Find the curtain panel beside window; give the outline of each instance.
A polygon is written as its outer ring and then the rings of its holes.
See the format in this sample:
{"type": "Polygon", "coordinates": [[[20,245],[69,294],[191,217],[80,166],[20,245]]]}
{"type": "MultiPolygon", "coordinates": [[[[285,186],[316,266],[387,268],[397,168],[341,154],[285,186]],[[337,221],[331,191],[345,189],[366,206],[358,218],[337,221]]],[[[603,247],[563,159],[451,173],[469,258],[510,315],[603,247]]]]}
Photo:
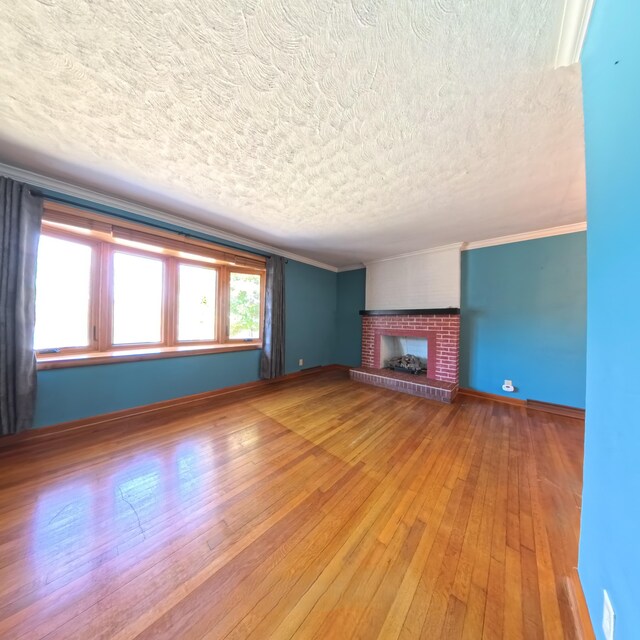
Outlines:
{"type": "Polygon", "coordinates": [[[271,256],[267,261],[263,347],[260,364],[260,377],[264,380],[284,375],[285,351],[285,286],[284,269],[285,259],[279,256],[271,256]]]}
{"type": "Polygon", "coordinates": [[[35,284],[38,244],[42,215],[42,199],[31,194],[28,186],[0,176],[0,435],[14,434],[31,427],[35,405],[36,383],[36,364],[33,346],[35,319],[35,284]]]}

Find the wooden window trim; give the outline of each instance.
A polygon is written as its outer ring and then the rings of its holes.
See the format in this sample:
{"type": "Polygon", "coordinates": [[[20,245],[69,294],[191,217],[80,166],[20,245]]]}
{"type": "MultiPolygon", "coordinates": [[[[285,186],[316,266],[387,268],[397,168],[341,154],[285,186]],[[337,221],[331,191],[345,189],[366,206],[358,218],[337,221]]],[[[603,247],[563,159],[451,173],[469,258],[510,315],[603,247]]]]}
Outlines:
{"type": "Polygon", "coordinates": [[[197,256],[200,249],[203,257],[214,259],[223,264],[254,268],[260,270],[265,268],[266,262],[265,257],[210,242],[175,232],[168,231],[147,225],[113,217],[45,200],[43,207],[43,224],[52,226],[57,225],[74,226],[85,231],[86,235],[93,235],[114,243],[128,240],[162,245],[164,242],[166,254],[174,253],[178,258],[180,253],[191,253],[197,256]]]}
{"type": "Polygon", "coordinates": [[[226,339],[227,343],[236,344],[248,342],[248,339],[233,339],[229,337],[230,290],[230,279],[231,273],[244,273],[252,275],[261,275],[260,311],[261,310],[259,320],[260,322],[258,335],[263,336],[264,324],[265,293],[266,291],[266,273],[252,269],[235,266],[231,267],[227,267],[226,285],[228,290],[227,295],[227,299],[226,320],[227,324],[226,339]]]}
{"type": "Polygon", "coordinates": [[[187,345],[172,347],[166,347],[142,349],[127,349],[99,352],[89,352],[78,354],[45,354],[37,356],[37,370],[46,370],[89,366],[181,357],[185,357],[218,353],[260,350],[263,344],[259,343],[239,344],[218,344],[205,346],[199,345],[187,345]]]}
{"type": "Polygon", "coordinates": [[[168,265],[166,259],[160,254],[149,252],[137,248],[123,247],[106,243],[109,256],[106,268],[106,278],[108,278],[107,298],[101,309],[99,323],[109,322],[109,330],[107,335],[106,350],[111,351],[117,351],[125,349],[157,348],[171,346],[168,337],[171,327],[166,325],[165,308],[168,304],[167,277],[168,265]],[[113,268],[115,253],[120,253],[145,258],[154,259],[162,263],[163,271],[162,277],[161,328],[161,340],[157,342],[139,343],[113,343],[113,313],[114,305],[113,268]]]}
{"type": "Polygon", "coordinates": [[[177,302],[179,294],[179,269],[180,265],[196,266],[210,269],[216,271],[216,313],[214,325],[214,338],[209,340],[178,340],[178,314],[177,305],[171,306],[170,311],[173,316],[171,323],[173,334],[172,346],[208,345],[222,344],[220,338],[224,335],[218,331],[218,323],[220,299],[220,282],[222,267],[217,265],[213,265],[209,263],[190,260],[173,259],[175,262],[175,267],[172,273],[173,278],[174,298],[177,302]]]}
{"type": "Polygon", "coordinates": [[[36,354],[38,369],[47,369],[191,355],[258,349],[262,347],[261,339],[229,339],[229,294],[231,273],[247,273],[259,275],[261,279],[260,323],[258,336],[262,336],[264,321],[264,304],[266,280],[265,258],[135,223],[115,219],[51,202],[44,202],[43,234],[89,245],[93,250],[89,328],[90,347],[62,348],[54,353],[46,349],[36,354]],[[163,264],[162,339],[160,343],[113,344],[113,255],[118,252],[161,260],[163,264]],[[180,264],[199,266],[215,270],[217,275],[216,317],[215,336],[213,340],[191,341],[178,341],[178,276],[180,264]],[[153,244],[155,250],[139,245],[143,242],[148,245],[153,244]]]}
{"type": "MultiPolygon", "coordinates": [[[[64,352],[70,354],[83,354],[89,352],[93,352],[99,349],[99,338],[97,334],[93,329],[98,323],[99,307],[98,302],[100,294],[100,243],[94,238],[87,236],[83,236],[73,235],[57,229],[48,229],[42,234],[47,236],[61,240],[74,242],[80,244],[90,247],[92,252],[91,256],[90,291],[89,296],[90,300],[89,307],[89,313],[87,319],[87,334],[89,337],[89,344],[86,346],[72,346],[63,348],[64,352]]],[[[48,348],[41,351],[48,352],[48,348]]]]}

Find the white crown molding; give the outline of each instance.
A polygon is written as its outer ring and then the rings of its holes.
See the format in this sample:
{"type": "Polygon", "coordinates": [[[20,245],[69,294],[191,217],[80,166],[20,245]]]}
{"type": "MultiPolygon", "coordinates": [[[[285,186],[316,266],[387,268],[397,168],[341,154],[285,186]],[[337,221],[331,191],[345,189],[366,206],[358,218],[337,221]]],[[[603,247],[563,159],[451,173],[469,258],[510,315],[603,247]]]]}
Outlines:
{"type": "Polygon", "coordinates": [[[565,0],[565,5],[555,61],[555,68],[569,66],[579,61],[593,7],[594,0],[565,0]]]}
{"type": "Polygon", "coordinates": [[[362,263],[356,263],[358,264],[354,264],[340,267],[337,269],[338,273],[350,271],[357,270],[365,268],[365,265],[362,263]]]}
{"type": "Polygon", "coordinates": [[[576,223],[518,234],[511,235],[478,241],[464,243],[462,250],[465,251],[487,247],[513,243],[536,239],[586,231],[587,227],[587,222],[576,223]]]}
{"type": "MultiPolygon", "coordinates": [[[[520,242],[530,240],[585,231],[587,230],[587,222],[581,222],[533,231],[487,239],[479,241],[449,244],[429,249],[402,254],[391,257],[369,261],[364,266],[377,263],[419,255],[451,250],[456,248],[462,251],[465,251],[487,247],[520,242]]],[[[340,268],[339,271],[362,267],[353,265],[353,266],[340,268]]]]}
{"type": "Polygon", "coordinates": [[[0,175],[29,184],[33,187],[52,190],[68,196],[78,198],[102,205],[111,207],[135,214],[157,221],[181,227],[188,230],[201,233],[242,245],[269,254],[274,254],[313,266],[334,272],[339,272],[337,267],[310,258],[224,231],[212,226],[188,220],[175,215],[141,205],[132,202],[78,186],[6,164],[0,163],[0,175]]]}
{"type": "Polygon", "coordinates": [[[394,260],[410,257],[452,250],[462,250],[464,243],[451,243],[453,244],[444,245],[427,249],[410,252],[388,257],[372,260],[365,263],[365,266],[372,264],[394,260]]]}
{"type": "Polygon", "coordinates": [[[583,222],[467,243],[455,243],[418,251],[406,253],[362,263],[344,266],[339,268],[292,252],[287,251],[218,229],[214,227],[184,219],[178,216],[154,209],[125,200],[15,167],[0,163],[0,174],[18,181],[24,182],[34,187],[52,190],[68,196],[115,208],[161,222],[219,238],[270,254],[274,253],[287,258],[336,273],[359,269],[371,264],[420,255],[457,249],[463,251],[583,231],[587,230],[587,223],[583,222]]]}

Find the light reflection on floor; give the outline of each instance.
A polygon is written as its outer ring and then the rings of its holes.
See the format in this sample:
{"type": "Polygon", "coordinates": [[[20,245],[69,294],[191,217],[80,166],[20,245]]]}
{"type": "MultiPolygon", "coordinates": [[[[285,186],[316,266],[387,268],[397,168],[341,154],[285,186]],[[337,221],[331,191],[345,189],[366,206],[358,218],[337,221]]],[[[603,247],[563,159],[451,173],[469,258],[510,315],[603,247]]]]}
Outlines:
{"type": "MultiPolygon", "coordinates": [[[[204,494],[215,486],[216,474],[213,444],[207,439],[181,441],[169,450],[152,451],[135,456],[108,477],[100,477],[100,467],[85,468],[42,492],[36,497],[31,532],[31,553],[26,548],[22,554],[29,554],[32,560],[33,580],[43,586],[73,572],[76,578],[92,569],[106,558],[124,554],[129,549],[145,541],[173,511],[190,512],[204,494]]],[[[230,440],[227,444],[230,451],[242,445],[237,441],[230,440]]],[[[188,518],[181,519],[181,526],[189,526],[188,518]]]]}
{"type": "Polygon", "coordinates": [[[77,559],[84,550],[93,546],[94,542],[95,528],[94,492],[91,482],[70,482],[47,491],[38,497],[33,523],[33,535],[32,556],[37,580],[46,583],[53,581],[62,570],[77,559]]]}

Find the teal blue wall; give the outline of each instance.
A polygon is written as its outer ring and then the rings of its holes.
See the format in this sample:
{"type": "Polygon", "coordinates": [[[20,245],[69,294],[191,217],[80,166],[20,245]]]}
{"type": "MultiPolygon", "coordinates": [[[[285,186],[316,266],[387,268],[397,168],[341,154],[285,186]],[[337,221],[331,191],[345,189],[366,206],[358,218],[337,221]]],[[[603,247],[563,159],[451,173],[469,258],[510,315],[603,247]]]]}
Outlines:
{"type": "Polygon", "coordinates": [[[300,263],[289,261],[285,270],[286,300],[286,317],[285,372],[288,373],[312,367],[335,363],[337,288],[337,273],[300,263]],[[304,359],[304,365],[299,365],[299,359],[304,359]]]}
{"type": "Polygon", "coordinates": [[[34,426],[39,427],[175,398],[257,380],[260,350],[247,351],[81,367],[42,371],[38,372],[38,392],[34,426]]]}
{"type": "Polygon", "coordinates": [[[601,629],[603,589],[608,590],[616,615],[615,640],[630,640],[640,637],[640,517],[638,508],[640,497],[640,442],[639,385],[636,376],[640,366],[640,297],[639,293],[640,273],[640,92],[640,3],[635,0],[596,0],[582,60],[587,180],[588,256],[588,318],[587,401],[583,500],[579,563],[579,572],[597,636],[603,638],[601,629]]]}
{"type": "Polygon", "coordinates": [[[365,308],[366,268],[338,273],[337,282],[337,334],[336,363],[349,366],[361,366],[361,351],[362,325],[359,311],[365,308]]]}
{"type": "MultiPolygon", "coordinates": [[[[103,365],[44,371],[38,372],[38,388],[34,427],[40,427],[216,389],[257,380],[260,350],[245,352],[236,352],[103,365]]],[[[337,273],[289,260],[285,267],[285,281],[287,306],[285,343],[286,355],[286,372],[335,362],[337,327],[337,273]],[[298,367],[299,357],[304,359],[304,366],[298,367]]],[[[140,216],[68,197],[68,202],[87,206],[133,220],[149,222],[140,216]]],[[[231,246],[244,247],[202,234],[188,232],[194,236],[231,246]]],[[[157,227],[178,231],[185,231],[177,227],[152,221],[157,227]]],[[[47,192],[51,196],[61,195],[47,192]]]]}
{"type": "Polygon", "coordinates": [[[585,233],[575,233],[466,251],[462,254],[461,336],[461,386],[485,392],[583,408],[585,400],[586,318],[585,233]],[[517,391],[509,394],[501,390],[504,379],[512,379],[517,391]]]}

